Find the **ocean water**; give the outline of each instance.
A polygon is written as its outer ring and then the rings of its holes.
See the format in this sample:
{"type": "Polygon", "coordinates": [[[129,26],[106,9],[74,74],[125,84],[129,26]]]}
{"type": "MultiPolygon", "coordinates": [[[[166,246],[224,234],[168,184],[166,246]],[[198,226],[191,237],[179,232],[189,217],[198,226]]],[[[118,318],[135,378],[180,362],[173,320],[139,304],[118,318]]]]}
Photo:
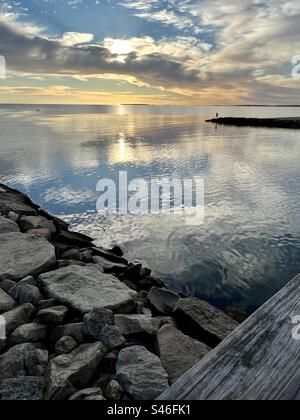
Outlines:
{"type": "Polygon", "coordinates": [[[69,221],[73,227],[93,236],[99,245],[108,246],[117,243],[122,245],[129,260],[141,259],[173,289],[203,298],[220,307],[233,305],[251,312],[263,303],[300,271],[300,132],[295,130],[252,128],[216,127],[203,121],[217,112],[222,116],[281,117],[300,116],[300,108],[233,107],[174,107],[122,106],[116,107],[94,106],[39,106],[39,111],[33,106],[2,106],[0,108],[0,177],[2,182],[28,193],[33,200],[49,211],[69,221]],[[99,195],[96,190],[97,181],[102,178],[116,178],[120,170],[127,170],[129,179],[141,177],[147,179],[170,177],[184,178],[199,177],[205,179],[205,224],[188,227],[182,217],[165,215],[99,215],[96,211],[96,202],[99,195]]]}

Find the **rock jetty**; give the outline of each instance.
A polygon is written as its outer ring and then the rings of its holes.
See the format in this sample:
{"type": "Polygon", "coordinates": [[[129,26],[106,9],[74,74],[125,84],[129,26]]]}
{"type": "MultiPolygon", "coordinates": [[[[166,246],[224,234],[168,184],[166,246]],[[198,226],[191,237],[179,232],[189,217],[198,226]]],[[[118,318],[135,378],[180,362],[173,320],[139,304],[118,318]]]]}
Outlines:
{"type": "Polygon", "coordinates": [[[151,270],[143,267],[140,261],[129,263],[118,246],[108,250],[94,246],[92,238],[70,230],[68,224],[42,210],[25,195],[0,183],[0,321],[5,327],[0,340],[0,400],[92,400],[127,401],[156,399],[172,384],[198,362],[238,326],[238,322],[221,311],[198,299],[183,297],[167,289],[161,280],[151,275],[151,270]]]}
{"type": "Polygon", "coordinates": [[[225,125],[243,127],[259,127],[272,128],[295,129],[300,129],[300,118],[238,118],[227,117],[223,118],[217,118],[206,120],[206,122],[213,123],[220,125],[225,125]]]}

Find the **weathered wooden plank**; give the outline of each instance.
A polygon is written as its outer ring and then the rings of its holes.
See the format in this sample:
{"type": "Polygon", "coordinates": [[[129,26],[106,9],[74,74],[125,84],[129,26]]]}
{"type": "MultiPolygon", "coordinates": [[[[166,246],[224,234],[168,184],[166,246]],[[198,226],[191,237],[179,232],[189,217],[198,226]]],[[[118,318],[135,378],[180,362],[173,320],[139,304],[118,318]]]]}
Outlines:
{"type": "Polygon", "coordinates": [[[234,331],[230,336],[180,379],[166,392],[158,399],[163,400],[294,400],[300,398],[300,341],[294,339],[292,333],[295,326],[291,320],[296,316],[300,316],[300,274],[234,331]]]}

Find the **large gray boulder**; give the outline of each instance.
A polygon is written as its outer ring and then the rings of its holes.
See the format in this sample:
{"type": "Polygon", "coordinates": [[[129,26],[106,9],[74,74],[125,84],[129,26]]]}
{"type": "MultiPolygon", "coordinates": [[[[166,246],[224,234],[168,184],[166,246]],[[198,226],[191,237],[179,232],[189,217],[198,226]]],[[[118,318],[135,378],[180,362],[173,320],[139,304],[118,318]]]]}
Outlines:
{"type": "Polygon", "coordinates": [[[15,345],[25,343],[34,343],[38,342],[43,341],[47,338],[48,332],[48,326],[36,323],[29,323],[31,324],[26,324],[19,327],[12,333],[9,339],[9,345],[15,345]]]}
{"type": "Polygon", "coordinates": [[[143,334],[154,335],[158,330],[160,326],[160,322],[158,319],[152,318],[146,315],[138,315],[134,314],[130,315],[125,315],[121,314],[119,315],[115,315],[115,325],[119,327],[123,335],[127,336],[134,335],[143,334]]]}
{"type": "Polygon", "coordinates": [[[35,215],[36,213],[37,206],[34,205],[29,198],[25,195],[2,184],[0,184],[0,213],[5,214],[9,214],[11,211],[19,215],[20,214],[35,215]]]}
{"type": "Polygon", "coordinates": [[[58,325],[64,323],[69,311],[67,307],[65,306],[54,306],[56,307],[51,307],[46,309],[40,310],[37,315],[37,319],[40,323],[48,325],[49,324],[58,325]]]}
{"type": "Polygon", "coordinates": [[[86,344],[82,345],[69,354],[56,357],[51,362],[48,369],[47,382],[46,399],[51,400],[63,400],[67,399],[77,391],[77,389],[82,389],[92,380],[106,351],[106,350],[102,343],[86,344]]]}
{"type": "Polygon", "coordinates": [[[3,279],[5,280],[0,281],[0,288],[8,294],[10,294],[12,290],[15,286],[17,284],[13,281],[8,279],[3,279]]]}
{"type": "Polygon", "coordinates": [[[206,302],[196,298],[188,298],[184,299],[180,299],[177,303],[173,313],[181,329],[189,335],[212,347],[216,347],[222,341],[235,329],[239,326],[239,324],[223,312],[215,308],[206,302]]]}
{"type": "Polygon", "coordinates": [[[56,228],[53,221],[46,218],[47,217],[39,216],[22,216],[19,220],[19,224],[23,232],[27,232],[31,230],[43,229],[47,229],[52,234],[56,233],[56,228]]]}
{"type": "Polygon", "coordinates": [[[104,258],[99,256],[93,256],[92,258],[94,263],[97,264],[104,273],[110,274],[112,273],[116,275],[120,275],[124,273],[128,270],[128,265],[124,263],[121,263],[111,262],[104,258]]]}
{"type": "Polygon", "coordinates": [[[168,388],[168,376],[162,365],[160,359],[154,354],[149,352],[145,347],[139,346],[134,346],[122,350],[119,355],[117,366],[117,380],[127,393],[136,400],[154,400],[168,388]]]}
{"type": "Polygon", "coordinates": [[[39,280],[45,293],[49,298],[53,298],[60,302],[65,304],[73,309],[82,313],[87,313],[91,311],[95,308],[102,309],[100,308],[110,309],[116,312],[130,312],[135,306],[135,302],[136,292],[130,289],[113,276],[102,273],[93,265],[87,265],[85,266],[68,266],[52,272],[40,275],[39,280]]]}
{"type": "Polygon", "coordinates": [[[24,324],[30,323],[36,311],[33,305],[31,304],[25,304],[15,308],[10,311],[7,312],[2,315],[4,317],[6,324],[6,331],[7,335],[9,335],[17,328],[24,324]]]}
{"type": "Polygon", "coordinates": [[[20,230],[18,224],[11,220],[0,216],[0,234],[10,233],[15,232],[19,232],[20,230]]]}
{"type": "Polygon", "coordinates": [[[164,325],[159,331],[157,337],[159,353],[163,365],[169,376],[169,380],[171,384],[175,383],[176,381],[194,366],[211,351],[211,348],[202,343],[195,340],[185,335],[175,327],[169,324],[170,325],[164,325]]]}
{"type": "Polygon", "coordinates": [[[18,377],[22,376],[26,376],[25,359],[27,354],[36,348],[35,344],[24,343],[26,344],[21,344],[13,347],[4,354],[0,356],[0,381],[10,378],[18,377]]]}
{"type": "Polygon", "coordinates": [[[37,236],[26,235],[21,233],[10,233],[6,234],[0,235],[0,278],[8,278],[17,281],[22,279],[30,275],[37,275],[53,268],[56,260],[54,247],[44,238],[37,236]]]}
{"type": "Polygon", "coordinates": [[[7,401],[32,401],[43,400],[44,391],[45,385],[45,379],[36,377],[22,377],[18,378],[14,378],[5,380],[0,383],[0,400],[7,401]]]}
{"type": "Polygon", "coordinates": [[[59,259],[61,260],[57,260],[57,267],[58,269],[72,265],[80,266],[84,266],[86,265],[85,263],[81,261],[71,260],[65,260],[59,259]]]}
{"type": "Polygon", "coordinates": [[[7,312],[14,308],[16,306],[16,302],[5,292],[0,288],[0,314],[7,312]]]}
{"type": "Polygon", "coordinates": [[[181,299],[179,295],[169,290],[163,288],[153,287],[150,291],[148,297],[149,300],[152,305],[159,313],[167,315],[170,315],[174,309],[178,300],[181,299]]]}
{"type": "Polygon", "coordinates": [[[25,232],[27,233],[25,234],[29,235],[40,236],[50,241],[52,236],[51,231],[48,229],[32,229],[25,232]]]}
{"type": "Polygon", "coordinates": [[[72,247],[88,248],[92,246],[93,244],[93,239],[86,235],[76,232],[69,231],[65,229],[64,227],[56,237],[55,239],[56,243],[60,244],[59,243],[71,246],[72,247]]]}

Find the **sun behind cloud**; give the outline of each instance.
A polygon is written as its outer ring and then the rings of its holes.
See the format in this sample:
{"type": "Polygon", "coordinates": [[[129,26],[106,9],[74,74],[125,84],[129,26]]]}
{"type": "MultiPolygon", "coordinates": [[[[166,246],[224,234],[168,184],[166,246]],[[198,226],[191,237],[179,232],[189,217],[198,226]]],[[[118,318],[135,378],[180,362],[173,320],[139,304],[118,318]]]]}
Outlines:
{"type": "Polygon", "coordinates": [[[109,49],[112,54],[123,55],[127,55],[134,51],[131,43],[130,40],[118,39],[114,39],[110,40],[111,44],[110,46],[108,45],[107,45],[109,49]]]}

